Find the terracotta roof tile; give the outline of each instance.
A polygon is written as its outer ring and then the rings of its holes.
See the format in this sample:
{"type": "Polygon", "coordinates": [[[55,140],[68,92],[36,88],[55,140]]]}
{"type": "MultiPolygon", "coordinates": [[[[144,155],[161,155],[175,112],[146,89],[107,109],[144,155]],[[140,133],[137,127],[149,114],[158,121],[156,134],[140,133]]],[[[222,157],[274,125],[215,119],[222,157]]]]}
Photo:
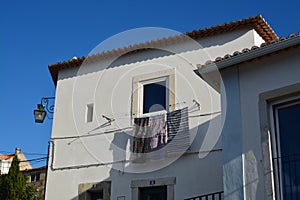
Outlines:
{"type": "Polygon", "coordinates": [[[21,170],[21,172],[28,172],[33,171],[46,170],[47,168],[47,166],[42,166],[42,167],[27,169],[21,170]]]}
{"type": "Polygon", "coordinates": [[[13,155],[15,154],[0,154],[0,160],[7,160],[15,156],[13,155]]]}
{"type": "Polygon", "coordinates": [[[259,47],[257,46],[252,46],[251,49],[245,48],[241,51],[235,51],[235,52],[231,54],[227,54],[222,57],[218,57],[213,60],[209,60],[204,63],[206,64],[199,64],[199,68],[206,67],[206,65],[208,65],[220,62],[228,59],[234,57],[251,52],[256,50],[261,49],[268,46],[272,44],[278,43],[291,39],[291,38],[300,37],[300,33],[299,31],[298,35],[293,33],[294,34],[291,34],[287,37],[283,36],[282,38],[281,36],[279,40],[274,40],[267,42],[262,43],[259,47]]]}
{"type": "Polygon", "coordinates": [[[168,37],[128,46],[126,47],[114,49],[109,51],[105,51],[97,54],[86,56],[88,57],[83,56],[83,57],[53,64],[48,66],[53,80],[56,86],[56,84],[58,77],[58,72],[63,69],[69,68],[78,67],[84,62],[82,61],[94,62],[98,60],[109,58],[116,57],[126,54],[148,49],[162,47],[167,45],[174,44],[186,41],[188,36],[193,39],[197,39],[219,34],[226,32],[244,28],[246,27],[255,29],[260,36],[267,42],[280,40],[272,29],[262,17],[261,14],[257,16],[243,19],[242,20],[232,21],[229,23],[219,24],[216,26],[209,27],[204,29],[195,30],[186,33],[168,37]]]}

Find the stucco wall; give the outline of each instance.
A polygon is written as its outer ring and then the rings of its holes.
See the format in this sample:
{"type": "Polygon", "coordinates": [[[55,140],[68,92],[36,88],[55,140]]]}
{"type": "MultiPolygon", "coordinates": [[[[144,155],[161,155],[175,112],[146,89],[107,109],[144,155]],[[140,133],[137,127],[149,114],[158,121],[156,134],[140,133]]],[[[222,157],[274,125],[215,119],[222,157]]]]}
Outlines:
{"type": "Polygon", "coordinates": [[[77,69],[62,70],[59,74],[59,79],[56,92],[55,113],[53,123],[47,183],[46,199],[77,199],[79,183],[85,183],[112,180],[112,190],[111,199],[116,199],[117,196],[126,196],[126,199],[131,199],[130,181],[138,179],[149,179],[165,177],[176,177],[175,192],[175,199],[181,199],[189,197],[223,190],[222,177],[222,161],[221,142],[215,129],[210,130],[208,122],[212,119],[218,121],[219,114],[207,116],[200,115],[220,111],[220,95],[193,72],[196,68],[196,64],[203,63],[207,60],[262,43],[254,30],[241,30],[200,40],[203,50],[193,44],[187,44],[183,47],[179,46],[168,47],[167,50],[174,50],[179,53],[172,55],[165,55],[161,57],[153,57],[152,52],[133,55],[136,57],[127,57],[123,58],[112,66],[106,69],[107,61],[102,61],[77,69]],[[187,153],[170,165],[172,158],[154,162],[148,162],[142,165],[134,165],[122,163],[106,164],[111,162],[128,160],[130,151],[130,141],[124,132],[114,130],[132,126],[131,109],[132,81],[134,77],[173,68],[175,72],[175,91],[177,108],[194,107],[193,98],[201,104],[201,109],[189,114],[189,122],[192,146],[187,153]],[[86,111],[86,104],[94,104],[94,114],[93,122],[85,123],[86,111]],[[117,120],[107,127],[98,128],[107,121],[102,117],[103,114],[117,120]],[[111,133],[78,138],[75,137],[98,132],[102,133],[111,130],[111,133]],[[121,143],[122,149],[113,147],[117,143],[121,143]],[[107,163],[101,167],[99,163],[107,163]],[[148,60],[142,59],[146,57],[150,58],[148,60]],[[146,171],[150,173],[137,173],[146,171]],[[93,133],[89,131],[96,129],[93,133]],[[137,59],[137,62],[130,62],[137,59]],[[135,173],[126,173],[128,171],[135,173]]]}
{"type": "MultiPolygon", "coordinates": [[[[263,157],[262,144],[268,142],[261,140],[263,132],[267,132],[261,126],[261,122],[262,112],[259,108],[259,96],[264,93],[296,84],[300,82],[299,75],[300,75],[299,60],[299,48],[294,48],[278,53],[236,66],[238,71],[235,77],[238,77],[237,87],[234,85],[230,85],[232,78],[224,81],[228,82],[226,90],[235,90],[240,94],[236,99],[237,104],[228,104],[227,110],[233,110],[238,112],[238,114],[232,117],[229,121],[236,120],[236,118],[241,118],[241,128],[238,140],[235,144],[239,144],[240,152],[231,158],[231,162],[237,159],[241,161],[232,165],[231,169],[242,167],[242,170],[235,174],[238,177],[242,177],[242,180],[238,179],[233,180],[239,183],[235,185],[231,185],[230,191],[236,191],[246,199],[265,199],[272,198],[272,196],[267,196],[266,192],[265,177],[266,176],[263,165],[264,162],[263,157]]],[[[223,150],[223,156],[233,155],[233,150],[227,149],[228,151],[223,150]]],[[[226,170],[222,172],[227,174],[227,176],[230,176],[230,170],[226,170]]],[[[232,199],[230,197],[231,193],[229,192],[226,194],[228,199],[232,199]]],[[[268,123],[266,121],[263,127],[268,127],[268,123]]],[[[226,136],[230,138],[233,135],[229,133],[226,136]]]]}

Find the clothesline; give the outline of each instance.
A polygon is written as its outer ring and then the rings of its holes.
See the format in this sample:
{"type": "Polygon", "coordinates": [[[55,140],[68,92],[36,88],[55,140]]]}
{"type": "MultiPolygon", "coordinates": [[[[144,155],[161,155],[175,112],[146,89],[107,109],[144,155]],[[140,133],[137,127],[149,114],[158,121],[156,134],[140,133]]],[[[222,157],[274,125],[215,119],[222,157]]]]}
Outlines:
{"type": "MultiPolygon", "coordinates": [[[[85,134],[76,136],[72,136],[58,137],[54,137],[50,139],[52,140],[69,139],[77,139],[86,137],[95,136],[101,135],[114,133],[119,131],[130,130],[128,129],[132,130],[133,126],[130,126],[116,129],[104,131],[103,132],[93,133],[92,132],[98,129],[103,125],[100,125],[100,126],[90,131],[85,134]]],[[[193,118],[207,116],[218,114],[222,113],[220,112],[222,111],[219,111],[210,113],[199,114],[201,115],[188,116],[189,118],[193,118]]],[[[71,141],[70,143],[74,142],[75,141],[71,141]]]]}
{"type": "MultiPolygon", "coordinates": [[[[53,137],[50,139],[51,141],[55,140],[64,139],[77,139],[87,137],[101,135],[113,133],[120,131],[123,131],[128,129],[132,129],[132,126],[128,126],[130,127],[127,127],[116,129],[105,131],[97,133],[93,133],[91,134],[89,133],[93,131],[93,130],[88,132],[88,133],[81,135],[75,136],[71,136],[57,137],[53,137]]],[[[70,143],[74,142],[75,141],[71,141],[70,143]]]]}
{"type": "MultiPolygon", "coordinates": [[[[125,165],[127,163],[132,163],[132,160],[130,159],[125,159],[108,162],[98,162],[91,164],[74,165],[70,166],[64,166],[56,167],[54,164],[55,159],[54,155],[56,155],[53,153],[55,148],[53,142],[51,143],[52,147],[52,157],[51,161],[50,166],[53,171],[60,170],[66,170],[75,169],[86,168],[102,166],[105,166],[117,164],[121,164],[125,165]]],[[[213,150],[205,151],[187,151],[182,155],[185,156],[190,156],[197,155],[201,153],[205,153],[209,152],[210,153],[215,153],[220,152],[223,150],[221,149],[211,149],[213,150]]]]}
{"type": "MultiPolygon", "coordinates": [[[[103,119],[104,118],[110,122],[115,120],[118,119],[118,120],[123,119],[131,119],[131,114],[126,113],[125,115],[125,113],[121,114],[122,113],[117,114],[119,113],[115,113],[112,115],[102,115],[103,119]],[[122,117],[115,117],[117,116],[124,116],[122,117]]],[[[188,108],[189,110],[188,114],[189,113],[192,113],[200,110],[201,108],[201,106],[199,102],[197,102],[194,98],[192,101],[194,104],[188,108]]],[[[188,103],[184,101],[181,102],[176,103],[172,104],[169,104],[169,106],[184,104],[188,103]]],[[[176,109],[174,110],[176,110],[180,109],[178,108],[176,109]]],[[[173,109],[172,111],[174,111],[173,109]]],[[[171,112],[170,110],[169,112],[171,112]]]]}

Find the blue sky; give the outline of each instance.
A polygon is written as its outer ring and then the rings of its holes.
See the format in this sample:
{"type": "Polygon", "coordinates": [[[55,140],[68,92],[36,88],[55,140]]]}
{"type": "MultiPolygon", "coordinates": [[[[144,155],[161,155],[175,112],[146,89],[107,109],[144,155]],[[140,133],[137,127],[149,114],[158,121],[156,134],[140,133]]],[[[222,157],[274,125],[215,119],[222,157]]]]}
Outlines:
{"type": "MultiPolygon", "coordinates": [[[[75,1],[42,1],[1,1],[0,6],[0,57],[1,61],[0,68],[0,87],[2,96],[0,100],[1,111],[0,116],[0,153],[13,152],[16,147],[20,147],[29,159],[43,157],[47,152],[51,131],[52,121],[46,119],[44,124],[34,124],[33,111],[43,96],[55,96],[55,89],[47,65],[70,59],[74,56],[80,57],[86,55],[101,42],[114,35],[133,28],[150,27],[159,27],[171,29],[181,32],[185,32],[218,24],[261,14],[279,36],[287,36],[291,33],[296,33],[300,31],[299,8],[298,1],[267,1],[263,0],[241,1],[165,1],[159,0],[145,1],[75,1]]],[[[45,164],[45,162],[34,163],[34,167],[45,164]]]]}

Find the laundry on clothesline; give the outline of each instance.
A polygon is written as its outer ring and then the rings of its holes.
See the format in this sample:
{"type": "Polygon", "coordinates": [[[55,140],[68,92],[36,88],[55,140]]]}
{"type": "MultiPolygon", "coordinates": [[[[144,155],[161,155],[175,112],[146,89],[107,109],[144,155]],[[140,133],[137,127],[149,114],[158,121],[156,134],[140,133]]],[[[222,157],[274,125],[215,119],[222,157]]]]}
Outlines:
{"type": "Polygon", "coordinates": [[[154,116],[148,117],[136,118],[134,119],[133,142],[133,151],[131,159],[135,162],[144,162],[145,159],[156,160],[163,159],[167,154],[182,153],[186,151],[189,147],[190,143],[189,135],[188,112],[188,107],[178,110],[172,111],[166,114],[159,114],[154,116]]]}

